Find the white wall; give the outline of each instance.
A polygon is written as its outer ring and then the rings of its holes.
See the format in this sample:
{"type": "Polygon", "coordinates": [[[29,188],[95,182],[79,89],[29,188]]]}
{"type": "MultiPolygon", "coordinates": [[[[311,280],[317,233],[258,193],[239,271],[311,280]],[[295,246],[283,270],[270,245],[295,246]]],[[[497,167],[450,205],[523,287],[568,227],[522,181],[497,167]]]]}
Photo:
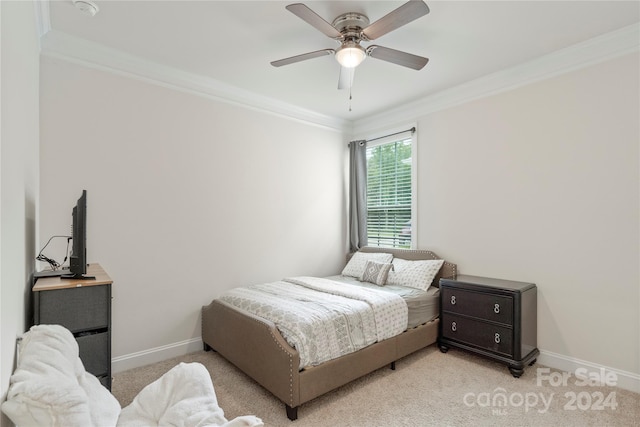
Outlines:
{"type": "MultiPolygon", "coordinates": [[[[345,242],[344,165],[345,147],[340,134],[270,115],[47,58],[42,62],[41,243],[51,235],[68,230],[70,208],[83,187],[89,191],[89,259],[101,262],[114,277],[114,354],[117,358],[199,337],[198,307],[229,287],[296,274],[331,273],[341,265],[345,242]],[[249,266],[240,265],[246,255],[249,266]]],[[[640,379],[639,175],[639,55],[633,54],[449,109],[405,119],[418,122],[418,248],[428,248],[457,263],[463,273],[535,282],[538,286],[538,344],[547,362],[564,360],[609,367],[640,379]]]]}
{"type": "MultiPolygon", "coordinates": [[[[10,376],[14,368],[16,337],[25,331],[29,310],[31,277],[34,267],[36,208],[38,177],[38,134],[39,47],[36,30],[34,6],[32,2],[11,2],[1,1],[0,6],[1,54],[0,161],[0,340],[1,344],[0,363],[0,386],[2,395],[0,401],[5,401],[10,376]]],[[[0,419],[0,425],[11,425],[7,417],[2,415],[0,419]]]]}
{"type": "MultiPolygon", "coordinates": [[[[84,188],[88,193],[88,261],[101,263],[114,280],[112,347],[116,370],[132,366],[122,358],[186,342],[200,348],[200,307],[231,287],[304,274],[328,275],[340,271],[346,248],[345,198],[345,167],[346,143],[340,133],[265,113],[50,58],[41,59],[41,180],[40,241],[42,245],[50,235],[68,233],[72,207],[84,188]]],[[[65,248],[52,250],[51,256],[60,259],[65,248]]]]}
{"type": "Polygon", "coordinates": [[[639,175],[640,114],[639,57],[634,54],[594,66],[418,118],[419,139],[418,164],[418,248],[428,248],[458,264],[462,273],[534,282],[538,285],[538,344],[548,362],[564,358],[614,368],[640,378],[639,175]]]}

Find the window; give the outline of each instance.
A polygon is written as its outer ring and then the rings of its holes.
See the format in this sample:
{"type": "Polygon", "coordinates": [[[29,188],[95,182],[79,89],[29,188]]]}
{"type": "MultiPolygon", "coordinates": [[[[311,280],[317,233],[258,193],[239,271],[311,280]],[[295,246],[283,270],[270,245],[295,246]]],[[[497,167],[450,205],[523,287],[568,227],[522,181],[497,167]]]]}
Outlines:
{"type": "Polygon", "coordinates": [[[367,224],[368,244],[372,246],[406,248],[411,248],[412,232],[412,137],[393,141],[367,145],[367,224]]]}

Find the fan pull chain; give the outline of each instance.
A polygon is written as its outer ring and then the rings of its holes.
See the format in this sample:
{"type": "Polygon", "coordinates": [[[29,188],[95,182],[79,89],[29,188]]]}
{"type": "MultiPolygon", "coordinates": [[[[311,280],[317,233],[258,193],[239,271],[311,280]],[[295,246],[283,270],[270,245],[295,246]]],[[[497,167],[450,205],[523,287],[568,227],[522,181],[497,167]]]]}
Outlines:
{"type": "Polygon", "coordinates": [[[351,85],[349,88],[349,112],[353,111],[352,110],[351,105],[352,107],[352,98],[351,85]]]}

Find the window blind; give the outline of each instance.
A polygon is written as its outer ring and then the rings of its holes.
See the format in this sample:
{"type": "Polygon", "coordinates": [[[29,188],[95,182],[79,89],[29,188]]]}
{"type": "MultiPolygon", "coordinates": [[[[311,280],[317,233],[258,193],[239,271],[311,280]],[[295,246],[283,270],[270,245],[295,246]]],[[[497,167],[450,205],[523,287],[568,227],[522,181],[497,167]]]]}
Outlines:
{"type": "Polygon", "coordinates": [[[406,138],[400,140],[378,144],[367,147],[367,224],[368,244],[373,246],[407,248],[411,248],[411,221],[412,187],[411,183],[412,153],[412,138],[406,138]]]}

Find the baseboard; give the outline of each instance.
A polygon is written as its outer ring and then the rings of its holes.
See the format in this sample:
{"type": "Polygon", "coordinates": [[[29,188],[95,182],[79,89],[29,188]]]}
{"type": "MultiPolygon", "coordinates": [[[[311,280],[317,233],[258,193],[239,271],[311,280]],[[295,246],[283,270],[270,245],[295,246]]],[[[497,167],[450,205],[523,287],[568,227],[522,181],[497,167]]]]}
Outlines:
{"type": "Polygon", "coordinates": [[[636,393],[640,393],[640,375],[635,373],[620,370],[559,354],[547,351],[540,350],[540,354],[537,360],[538,364],[561,370],[566,372],[575,373],[579,369],[581,370],[577,372],[583,373],[591,379],[591,375],[601,375],[602,372],[610,372],[616,375],[616,386],[636,393]]]}
{"type": "Polygon", "coordinates": [[[202,337],[198,337],[187,340],[133,353],[116,357],[112,359],[112,372],[116,373],[143,366],[159,362],[175,357],[182,356],[186,354],[195,352],[203,349],[202,337]]]}
{"type": "MultiPolygon", "coordinates": [[[[579,373],[583,373],[588,376],[593,375],[600,375],[603,371],[615,373],[616,377],[616,386],[640,394],[640,375],[630,372],[620,370],[540,349],[540,354],[537,360],[538,364],[574,374],[580,369],[579,373]]],[[[202,350],[203,346],[201,336],[187,340],[130,354],[117,357],[112,359],[112,372],[116,373],[143,366],[202,350]]]]}

